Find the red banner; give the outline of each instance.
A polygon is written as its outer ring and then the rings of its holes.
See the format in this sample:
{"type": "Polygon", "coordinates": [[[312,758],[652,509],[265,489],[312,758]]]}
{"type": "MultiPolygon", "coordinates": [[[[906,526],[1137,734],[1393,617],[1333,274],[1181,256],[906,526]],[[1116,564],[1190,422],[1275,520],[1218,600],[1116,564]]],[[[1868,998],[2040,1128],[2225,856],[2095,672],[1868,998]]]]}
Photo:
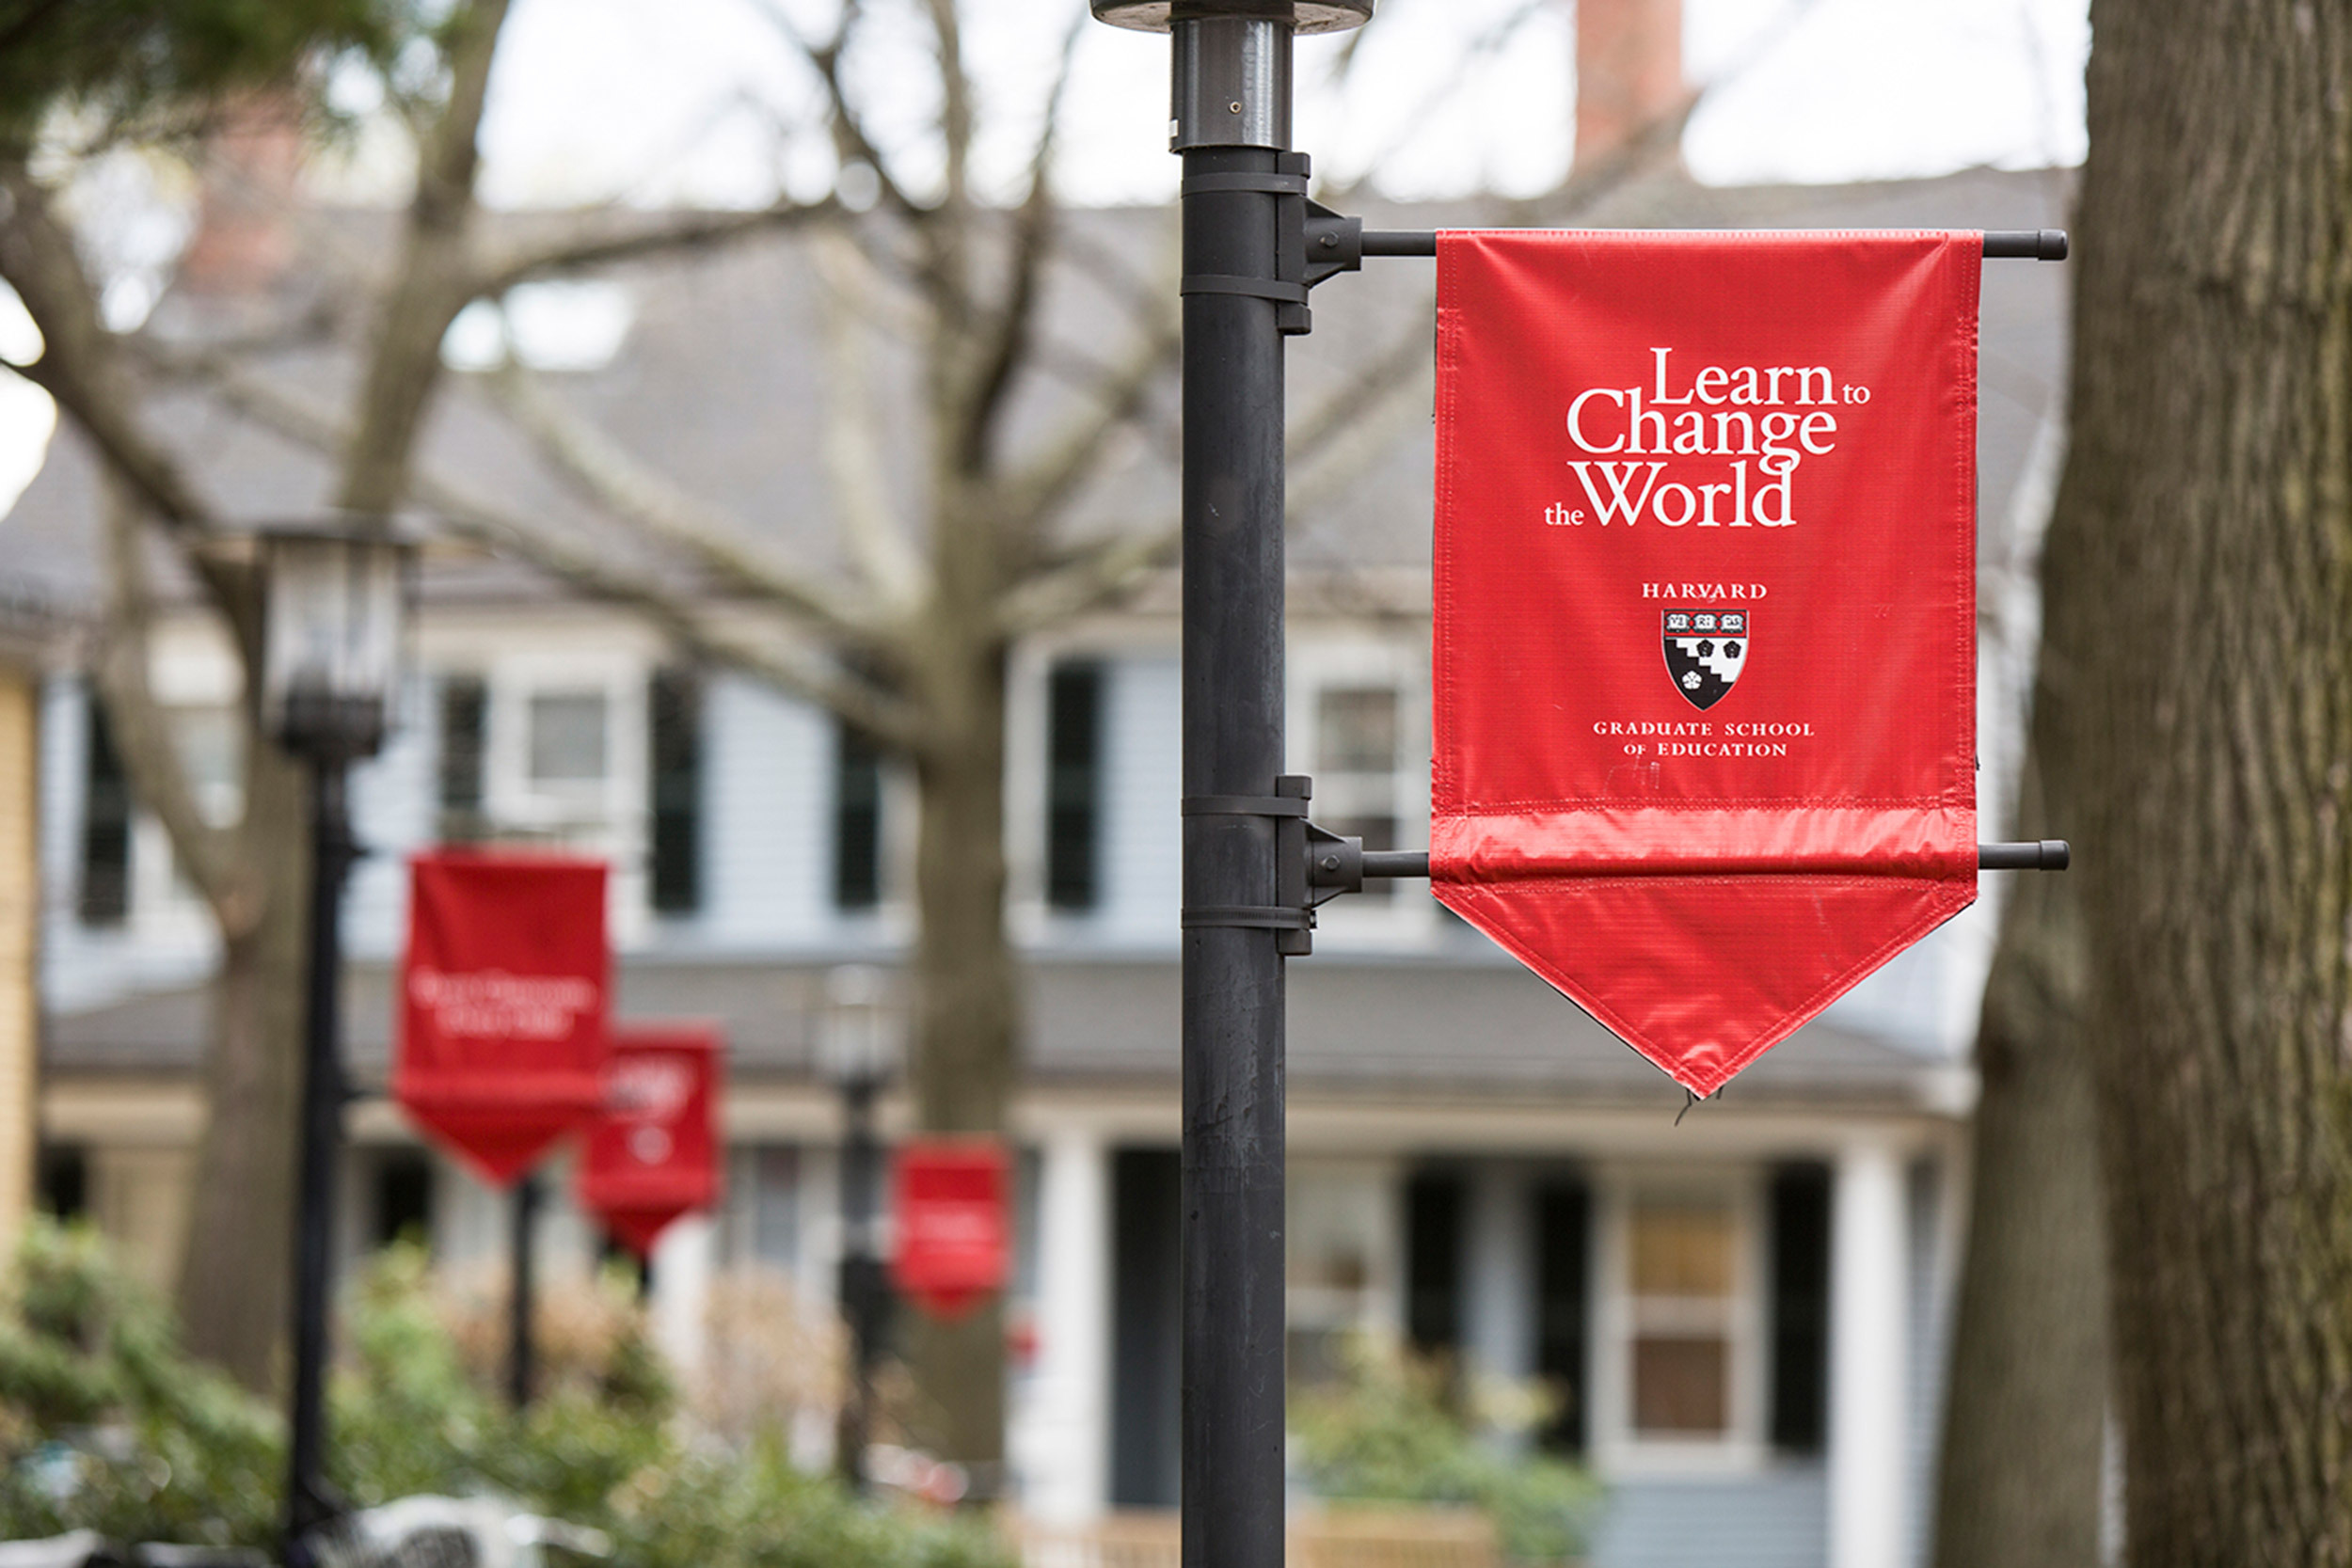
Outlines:
{"type": "Polygon", "coordinates": [[[1706,1095],[1974,897],[1974,437],[1979,237],[1973,233],[1468,233],[1439,237],[1432,870],[1437,895],[1696,1094],[1706,1095]]]}
{"type": "Polygon", "coordinates": [[[946,1140],[903,1146],[896,1160],[894,1282],[900,1291],[938,1316],[958,1316],[1004,1285],[1009,1267],[1009,1163],[1001,1145],[978,1140],[946,1140]]]}
{"type": "Polygon", "coordinates": [[[606,869],[601,862],[453,851],[413,857],[409,941],[402,976],[400,1051],[393,1076],[393,1093],[411,1118],[494,1185],[504,1186],[528,1169],[549,1145],[593,1117],[603,1104],[609,961],[605,922],[606,869]]]}
{"type": "Polygon", "coordinates": [[[597,1216],[610,1233],[640,1257],[649,1257],[660,1231],[684,1213],[711,1207],[720,1196],[720,1142],[715,1132],[723,1066],[719,1036],[714,1026],[688,1023],[629,1023],[612,1026],[605,1108],[587,1134],[578,1169],[577,1196],[582,1208],[597,1216]]]}

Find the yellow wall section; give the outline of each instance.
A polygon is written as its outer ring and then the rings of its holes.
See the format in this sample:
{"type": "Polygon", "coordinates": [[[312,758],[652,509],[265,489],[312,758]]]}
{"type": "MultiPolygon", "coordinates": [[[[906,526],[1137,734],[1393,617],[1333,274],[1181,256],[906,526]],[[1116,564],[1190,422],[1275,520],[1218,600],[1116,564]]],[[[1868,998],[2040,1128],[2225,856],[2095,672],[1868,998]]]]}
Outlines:
{"type": "Polygon", "coordinates": [[[33,1203],[38,1054],[37,939],[40,903],[36,833],[38,690],[31,673],[0,665],[0,1257],[10,1251],[33,1203]]]}

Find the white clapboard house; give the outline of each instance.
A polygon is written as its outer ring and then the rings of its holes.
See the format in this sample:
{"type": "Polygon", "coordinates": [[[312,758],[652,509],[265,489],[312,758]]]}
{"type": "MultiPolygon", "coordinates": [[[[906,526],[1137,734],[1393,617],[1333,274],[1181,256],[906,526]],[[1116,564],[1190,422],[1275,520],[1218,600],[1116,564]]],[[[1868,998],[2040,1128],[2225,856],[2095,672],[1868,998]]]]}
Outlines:
{"type": "MultiPolygon", "coordinates": [[[[1393,1334],[1563,1396],[1549,1442],[1583,1454],[1613,1487],[1597,1568],[1666,1562],[1885,1568],[1918,1558],[1964,1196],[1973,1012],[1991,929],[1981,908],[1900,958],[1688,1117],[1680,1089],[1428,898],[1425,883],[1399,883],[1327,910],[1312,957],[1291,964],[1289,1304],[1295,1372],[1311,1376],[1351,1330],[1393,1334]]],[[[834,968],[893,964],[909,936],[907,787],[829,717],[733,675],[681,668],[655,630],[619,611],[565,598],[516,566],[462,562],[432,572],[400,733],[355,779],[358,833],[374,850],[352,884],[347,1030],[358,1082],[381,1091],[406,851],[453,836],[562,841],[611,856],[622,1010],[723,1019],[731,1049],[724,1211],[672,1229],[652,1271],[658,1318],[677,1354],[694,1354],[703,1292],[723,1270],[777,1270],[822,1304],[835,1276],[837,1102],[811,1060],[834,968]]],[[[1176,1478],[1178,632],[1170,584],[1018,650],[1009,778],[1016,928],[1026,965],[1016,1307],[1030,1349],[1014,1373],[1012,1454],[1025,1507],[1050,1520],[1173,1504],[1176,1478]]],[[[46,674],[40,714],[43,1184],[53,1206],[91,1214],[151,1278],[169,1277],[185,1206],[214,940],[156,823],[132,800],[84,678],[67,662],[46,674]]],[[[743,245],[682,275],[644,264],[569,302],[604,341],[558,378],[582,409],[743,516],[809,515],[825,491],[811,431],[824,379],[810,268],[780,239],[743,245]]],[[[1391,422],[1293,522],[1289,767],[1314,777],[1319,818],[1378,846],[1426,843],[1429,447],[1425,414],[1391,422]]],[[[1673,175],[1628,185],[1592,216],[1605,226],[2035,228],[2064,223],[2064,176],[1979,172],[1922,182],[1707,190],[1673,175]]],[[[1980,498],[1988,556],[2044,505],[2063,359],[2063,267],[1988,262],[1983,309],[1980,498]]],[[[504,1210],[373,1099],[355,1107],[342,1238],[347,1259],[412,1227],[452,1262],[498,1253],[504,1210]]],[[[97,494],[87,447],[68,429],[0,531],[0,588],[87,607],[98,593],[97,494]]],[[[236,671],[214,627],[183,614],[160,629],[152,672],[207,800],[234,811],[236,671]]],[[[236,512],[279,515],[323,499],[324,471],[304,455],[220,416],[176,411],[173,425],[208,489],[236,512]]],[[[1315,333],[1291,351],[1301,388],[1328,385],[1426,295],[1428,262],[1389,260],[1317,292],[1315,333]]],[[[576,507],[459,386],[438,412],[433,461],[552,519],[576,507]]],[[[551,1276],[588,1266],[596,1238],[561,1204],[543,1242],[551,1276]]],[[[1087,221],[1148,236],[1165,214],[1104,214],[1087,221]]],[[[1173,474],[1146,453],[1129,483],[1173,490],[1173,474]]]]}

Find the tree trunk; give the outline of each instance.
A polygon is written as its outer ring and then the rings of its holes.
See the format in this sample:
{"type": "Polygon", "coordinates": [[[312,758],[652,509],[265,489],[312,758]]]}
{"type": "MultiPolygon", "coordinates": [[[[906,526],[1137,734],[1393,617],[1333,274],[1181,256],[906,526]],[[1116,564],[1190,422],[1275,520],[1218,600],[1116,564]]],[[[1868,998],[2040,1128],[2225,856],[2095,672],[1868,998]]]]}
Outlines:
{"type": "Polygon", "coordinates": [[[258,921],[226,936],[215,987],[214,1037],[202,1069],[208,1116],[195,1170],[187,1247],[179,1275],[178,1301],[187,1347],[257,1390],[275,1386],[288,1322],[303,1020],[309,865],[305,796],[301,768],[256,735],[246,748],[245,855],[264,879],[258,921]]]}
{"type": "Polygon", "coordinates": [[[1977,1055],[1983,1087],[1976,1115],[1971,1224],[1955,1327],[1941,1456],[1934,1558],[1937,1568],[2085,1568],[2098,1560],[2108,1341],[2095,1101],[2090,1058],[2080,1037],[2083,964],[2079,914],[2067,876],[2021,876],[2010,890],[1980,1017],[1977,1055]]]}
{"type": "MultiPolygon", "coordinates": [[[[909,1066],[917,1127],[927,1133],[1003,1135],[1016,1068],[1017,980],[1014,957],[1005,927],[1004,780],[1005,654],[994,642],[977,639],[971,647],[935,650],[927,674],[928,710],[938,717],[938,736],[916,758],[921,805],[916,874],[920,928],[914,958],[915,1024],[909,1066]]],[[[901,1317],[903,1351],[919,1401],[908,1416],[917,1446],[967,1466],[980,1494],[993,1495],[1001,1476],[1005,1410],[1002,1299],[994,1297],[961,1318],[942,1321],[912,1307],[901,1317]]]]}
{"type": "Polygon", "coordinates": [[[2107,1199],[2129,1550],[2135,1565],[2352,1565],[2352,17],[2309,0],[2097,1],[2089,87],[2090,146],[2080,211],[2073,446],[2048,545],[2042,765],[2074,820],[2107,1199]]]}

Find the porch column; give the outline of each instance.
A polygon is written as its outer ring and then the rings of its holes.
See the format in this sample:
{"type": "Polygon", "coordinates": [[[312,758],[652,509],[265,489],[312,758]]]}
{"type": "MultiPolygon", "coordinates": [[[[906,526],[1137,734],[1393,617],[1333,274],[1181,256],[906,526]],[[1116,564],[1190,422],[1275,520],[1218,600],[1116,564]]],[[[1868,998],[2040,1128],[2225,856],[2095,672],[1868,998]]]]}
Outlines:
{"type": "Polygon", "coordinates": [[[656,1242],[652,1260],[652,1297],[648,1307],[654,1341],[681,1374],[691,1380],[700,1368],[707,1337],[707,1308],[717,1256],[718,1225],[714,1215],[694,1212],[674,1221],[656,1242]]]}
{"type": "Polygon", "coordinates": [[[1869,1139],[1851,1142],[1837,1153],[1834,1191],[1828,1490],[1830,1568],[1893,1568],[1905,1560],[1906,1391],[1906,1249],[1903,1162],[1891,1141],[1869,1139]]]}
{"type": "Polygon", "coordinates": [[[1103,1513],[1107,1493],[1111,1291],[1108,1153],[1100,1136],[1089,1128],[1065,1128],[1050,1133],[1043,1144],[1040,1180],[1035,1316],[1037,1360],[1027,1394],[1019,1448],[1025,1481],[1024,1507],[1041,1524],[1080,1523],[1103,1513]]]}
{"type": "Polygon", "coordinates": [[[1474,1168],[1470,1187],[1464,1292],[1465,1338],[1474,1365],[1489,1375],[1521,1381],[1533,1375],[1534,1348],[1534,1292],[1528,1173],[1522,1166],[1500,1162],[1483,1162],[1474,1168]]]}

